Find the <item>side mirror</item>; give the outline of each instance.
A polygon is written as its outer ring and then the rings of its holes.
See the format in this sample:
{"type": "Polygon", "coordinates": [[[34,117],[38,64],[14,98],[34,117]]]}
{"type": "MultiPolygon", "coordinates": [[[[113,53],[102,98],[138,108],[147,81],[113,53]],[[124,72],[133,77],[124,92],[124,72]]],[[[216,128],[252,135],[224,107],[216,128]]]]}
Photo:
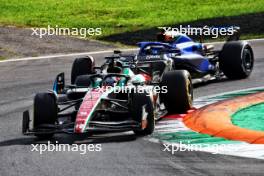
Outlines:
{"type": "Polygon", "coordinates": [[[57,93],[57,94],[61,94],[63,91],[65,87],[65,82],[64,73],[61,73],[57,75],[53,85],[53,91],[57,93]]]}

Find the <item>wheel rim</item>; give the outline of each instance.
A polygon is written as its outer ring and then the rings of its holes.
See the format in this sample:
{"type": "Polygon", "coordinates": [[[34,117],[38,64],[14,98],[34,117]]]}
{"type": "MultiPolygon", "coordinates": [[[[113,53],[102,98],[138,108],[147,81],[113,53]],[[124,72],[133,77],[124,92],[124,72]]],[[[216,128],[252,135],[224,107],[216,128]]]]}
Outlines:
{"type": "Polygon", "coordinates": [[[187,84],[186,88],[187,86],[187,90],[188,96],[187,94],[188,98],[188,102],[191,108],[193,98],[192,85],[190,79],[188,79],[187,84]]]}
{"type": "Polygon", "coordinates": [[[253,65],[253,58],[250,51],[247,49],[243,52],[243,59],[242,57],[243,66],[245,70],[247,73],[251,72],[253,65]]]}

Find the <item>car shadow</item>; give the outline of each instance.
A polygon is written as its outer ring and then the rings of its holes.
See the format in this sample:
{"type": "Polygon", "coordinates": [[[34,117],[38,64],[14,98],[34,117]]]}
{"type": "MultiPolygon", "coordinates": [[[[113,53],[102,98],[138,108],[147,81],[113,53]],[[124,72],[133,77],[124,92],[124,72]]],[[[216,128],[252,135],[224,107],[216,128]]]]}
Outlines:
{"type": "MultiPolygon", "coordinates": [[[[171,27],[176,28],[180,26],[180,25],[185,26],[189,25],[192,27],[215,26],[217,27],[222,26],[222,27],[227,26],[239,26],[241,30],[241,33],[245,35],[258,35],[262,34],[263,36],[264,26],[264,15],[263,11],[258,13],[250,13],[237,16],[232,16],[212,18],[198,20],[185,22],[184,23],[170,24],[166,24],[162,26],[167,27],[171,27]]],[[[126,32],[115,34],[108,36],[104,36],[99,39],[112,42],[118,42],[122,44],[129,45],[133,45],[133,46],[137,43],[141,41],[152,41],[156,40],[156,35],[159,31],[158,26],[150,28],[128,32],[126,32]]],[[[201,39],[200,38],[200,36],[189,36],[195,40],[201,39]]],[[[204,39],[209,39],[213,39],[210,36],[206,38],[204,39]]]]}
{"type": "Polygon", "coordinates": [[[226,78],[225,76],[224,78],[211,80],[199,83],[193,84],[193,88],[198,88],[209,85],[220,83],[225,83],[239,81],[244,80],[242,79],[234,79],[236,80],[226,78]]]}
{"type": "Polygon", "coordinates": [[[197,88],[205,86],[210,84],[219,83],[228,82],[233,81],[235,80],[231,80],[225,77],[224,78],[211,80],[199,83],[193,84],[193,88],[197,88]]]}
{"type": "Polygon", "coordinates": [[[0,141],[0,147],[10,146],[17,145],[22,145],[41,144],[47,144],[48,142],[52,143],[63,144],[92,144],[101,143],[99,144],[106,143],[110,143],[127,142],[136,140],[139,137],[134,134],[114,133],[107,133],[109,134],[91,135],[77,135],[59,134],[49,139],[41,140],[34,136],[23,137],[0,141]]]}

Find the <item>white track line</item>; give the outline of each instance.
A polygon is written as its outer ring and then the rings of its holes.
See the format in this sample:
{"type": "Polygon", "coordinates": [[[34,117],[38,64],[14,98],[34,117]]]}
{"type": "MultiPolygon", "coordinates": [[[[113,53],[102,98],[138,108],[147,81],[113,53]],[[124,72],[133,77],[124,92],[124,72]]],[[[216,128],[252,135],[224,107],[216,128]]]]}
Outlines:
{"type": "MultiPolygon", "coordinates": [[[[24,58],[12,59],[4,60],[0,61],[0,63],[13,62],[22,61],[35,60],[44,59],[55,58],[66,57],[77,56],[86,55],[99,54],[108,53],[112,53],[114,49],[110,50],[98,51],[84,52],[78,53],[62,54],[58,54],[42,56],[34,57],[28,57],[24,58]]],[[[264,42],[264,39],[249,39],[251,40],[246,40],[244,41],[253,42],[257,42],[259,41],[264,42]]],[[[139,50],[136,48],[131,48],[127,49],[121,49],[121,51],[134,51],[139,50]]],[[[225,42],[213,42],[211,43],[204,43],[207,44],[222,44],[225,42]]]]}
{"type": "MultiPolygon", "coordinates": [[[[33,60],[46,59],[53,58],[68,57],[75,56],[88,55],[99,54],[108,53],[112,53],[114,49],[110,50],[98,51],[84,52],[78,53],[62,54],[58,54],[42,56],[34,57],[30,57],[14,59],[11,59],[0,61],[0,63],[11,62],[24,61],[33,60]]],[[[135,48],[132,48],[128,49],[121,49],[121,51],[134,51],[138,49],[135,48]]]]}

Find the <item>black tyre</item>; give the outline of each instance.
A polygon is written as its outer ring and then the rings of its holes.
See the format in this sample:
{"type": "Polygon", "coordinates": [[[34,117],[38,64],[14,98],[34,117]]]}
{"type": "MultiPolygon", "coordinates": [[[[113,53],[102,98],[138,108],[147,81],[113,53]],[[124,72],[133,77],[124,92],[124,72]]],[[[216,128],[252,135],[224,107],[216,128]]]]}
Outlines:
{"type": "Polygon", "coordinates": [[[192,84],[191,77],[188,71],[184,70],[174,70],[172,71],[166,72],[162,77],[161,86],[166,86],[167,90],[167,93],[160,93],[160,98],[162,103],[163,102],[169,114],[178,113],[184,113],[192,107],[193,97],[193,89],[192,84]]]}
{"type": "Polygon", "coordinates": [[[142,118],[143,112],[144,110],[147,114],[147,119],[146,117],[147,123],[146,128],[144,129],[134,129],[134,133],[137,135],[148,135],[153,133],[155,125],[154,110],[153,104],[150,97],[147,93],[134,93],[131,98],[130,105],[130,110],[133,120],[134,120],[140,123],[142,122],[142,118]],[[143,109],[144,108],[146,109],[143,109]]]}
{"type": "Polygon", "coordinates": [[[91,56],[87,56],[85,57],[79,58],[75,59],[75,60],[72,66],[71,77],[71,84],[74,84],[75,82],[77,77],[81,75],[86,75],[94,73],[94,60],[91,56]]]}
{"type": "Polygon", "coordinates": [[[253,69],[254,63],[254,58],[253,51],[251,47],[247,42],[237,41],[233,41],[231,42],[227,42],[223,47],[222,51],[220,52],[219,59],[219,64],[220,68],[226,76],[230,79],[243,79],[248,77],[251,73],[253,69]]]}
{"type": "Polygon", "coordinates": [[[29,129],[30,118],[29,115],[29,111],[25,111],[26,112],[23,112],[22,127],[22,134],[25,134],[29,129]]]}
{"type": "Polygon", "coordinates": [[[75,81],[75,85],[85,87],[89,87],[91,83],[90,75],[81,75],[77,77],[75,81]]]}
{"type": "MultiPolygon", "coordinates": [[[[57,103],[56,102],[56,98],[54,94],[52,93],[37,93],[34,99],[34,114],[33,125],[34,129],[36,129],[40,128],[41,125],[45,124],[49,124],[54,125],[57,119],[58,109],[57,103]]],[[[48,133],[46,134],[36,134],[37,137],[44,138],[48,138],[53,136],[53,133],[48,133]]]]}

